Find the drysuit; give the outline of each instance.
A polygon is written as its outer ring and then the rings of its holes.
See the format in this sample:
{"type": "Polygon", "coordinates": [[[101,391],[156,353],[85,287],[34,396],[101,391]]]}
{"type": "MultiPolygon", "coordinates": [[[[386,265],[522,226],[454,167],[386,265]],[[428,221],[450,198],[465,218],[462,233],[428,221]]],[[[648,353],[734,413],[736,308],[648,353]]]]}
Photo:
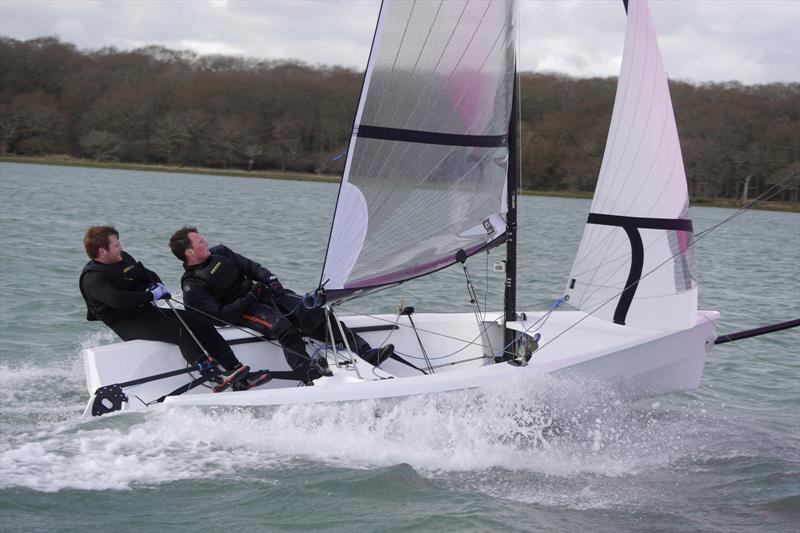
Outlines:
{"type": "MultiPolygon", "coordinates": [[[[121,262],[109,266],[92,260],[85,265],[79,279],[79,286],[87,308],[87,321],[101,320],[124,341],[139,339],[165,342],[178,345],[185,360],[193,365],[204,355],[202,350],[170,310],[169,314],[155,305],[152,293],[147,290],[150,285],[161,281],[156,273],[148,269],[123,250],[121,262]]],[[[194,313],[177,310],[211,356],[227,370],[232,370],[239,362],[228,345],[210,321],[194,313]]]]}
{"type": "MultiPolygon", "coordinates": [[[[248,327],[263,334],[269,339],[279,341],[284,351],[285,359],[291,368],[308,376],[307,382],[316,377],[302,337],[307,336],[323,342],[327,339],[325,311],[319,308],[308,309],[303,304],[302,298],[292,291],[283,289],[275,277],[268,269],[222,245],[218,245],[208,249],[211,255],[202,263],[190,266],[184,263],[185,271],[181,280],[184,302],[192,308],[198,309],[228,322],[248,327]],[[273,292],[267,285],[277,283],[281,290],[273,292]]],[[[365,354],[372,349],[365,340],[341,324],[351,348],[359,355],[365,354]]],[[[341,335],[334,323],[334,338],[337,343],[342,343],[341,335]]]]}

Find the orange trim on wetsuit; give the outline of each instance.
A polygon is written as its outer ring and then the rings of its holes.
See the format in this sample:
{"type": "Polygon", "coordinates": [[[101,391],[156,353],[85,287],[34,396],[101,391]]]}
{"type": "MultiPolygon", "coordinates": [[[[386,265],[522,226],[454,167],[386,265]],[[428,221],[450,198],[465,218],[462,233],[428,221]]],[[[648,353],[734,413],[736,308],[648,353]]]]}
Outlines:
{"type": "Polygon", "coordinates": [[[262,319],[252,315],[243,314],[241,318],[252,321],[271,328],[273,327],[273,325],[265,320],[262,319]]]}

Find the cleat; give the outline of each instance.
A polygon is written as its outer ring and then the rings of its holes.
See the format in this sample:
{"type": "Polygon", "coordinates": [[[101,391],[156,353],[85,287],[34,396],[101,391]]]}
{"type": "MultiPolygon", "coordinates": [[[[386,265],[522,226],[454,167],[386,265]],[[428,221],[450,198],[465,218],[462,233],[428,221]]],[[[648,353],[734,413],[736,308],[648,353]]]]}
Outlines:
{"type": "Polygon", "coordinates": [[[214,386],[213,386],[212,390],[215,394],[221,392],[229,388],[234,384],[246,378],[250,370],[249,366],[241,365],[231,371],[221,375],[221,382],[214,386]]]}

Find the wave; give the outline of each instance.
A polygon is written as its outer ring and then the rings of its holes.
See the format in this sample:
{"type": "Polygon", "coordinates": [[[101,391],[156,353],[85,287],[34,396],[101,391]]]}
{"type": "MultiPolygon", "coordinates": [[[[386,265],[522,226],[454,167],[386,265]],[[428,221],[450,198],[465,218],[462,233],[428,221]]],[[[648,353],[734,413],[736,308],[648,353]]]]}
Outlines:
{"type": "MultiPolygon", "coordinates": [[[[429,478],[456,478],[486,493],[507,493],[509,480],[544,475],[566,480],[589,476],[610,479],[668,466],[672,461],[691,455],[706,437],[696,429],[705,422],[695,405],[626,403],[601,384],[545,376],[540,379],[512,382],[499,387],[390,400],[255,408],[157,408],[144,414],[124,413],[84,422],[75,417],[4,441],[0,459],[0,488],[21,487],[48,492],[70,489],[95,490],[124,490],[188,479],[237,477],[278,467],[285,468],[294,461],[355,469],[382,468],[404,463],[429,478]]],[[[520,501],[543,499],[542,494],[517,490],[520,501]]]]}

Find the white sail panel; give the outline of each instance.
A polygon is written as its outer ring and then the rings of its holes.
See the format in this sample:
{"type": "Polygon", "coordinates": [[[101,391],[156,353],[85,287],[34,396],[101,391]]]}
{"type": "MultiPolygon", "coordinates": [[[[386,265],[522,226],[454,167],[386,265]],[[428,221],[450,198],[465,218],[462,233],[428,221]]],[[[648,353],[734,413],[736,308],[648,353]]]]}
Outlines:
{"type": "Polygon", "coordinates": [[[328,293],[341,296],[411,279],[453,264],[460,249],[469,255],[504,241],[508,155],[507,140],[514,79],[513,3],[502,1],[387,1],[383,4],[362,92],[321,281],[328,293]]]}
{"type": "Polygon", "coordinates": [[[643,0],[631,0],[628,4],[628,22],[620,76],[608,139],[586,228],[568,280],[567,293],[573,306],[613,322],[649,329],[678,329],[692,326],[696,323],[697,289],[693,274],[692,229],[688,209],[688,195],[684,168],[668,85],[647,3],[643,0]]]}

